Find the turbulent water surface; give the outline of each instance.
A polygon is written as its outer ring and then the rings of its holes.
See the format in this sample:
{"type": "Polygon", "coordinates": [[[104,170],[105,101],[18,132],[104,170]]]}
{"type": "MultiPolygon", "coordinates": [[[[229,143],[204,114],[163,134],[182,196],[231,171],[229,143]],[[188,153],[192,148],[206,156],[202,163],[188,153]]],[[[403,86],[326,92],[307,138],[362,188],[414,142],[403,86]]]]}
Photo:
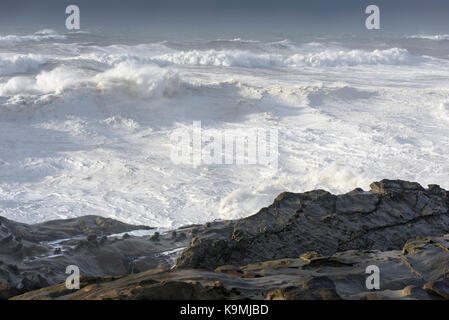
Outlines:
{"type": "Polygon", "coordinates": [[[384,178],[398,178],[417,181],[423,184],[438,183],[449,189],[449,35],[403,35],[373,38],[353,37],[317,37],[259,40],[229,39],[177,41],[123,41],[90,33],[57,33],[51,30],[42,30],[33,34],[0,35],[0,216],[31,223],[52,219],[97,214],[132,223],[145,224],[165,229],[217,219],[231,219],[246,216],[269,204],[278,193],[287,190],[297,192],[320,188],[335,192],[346,192],[357,186],[368,187],[369,182],[384,178]],[[170,159],[171,148],[170,135],[174,130],[191,126],[193,121],[201,121],[203,127],[223,130],[259,127],[279,129],[279,169],[260,165],[175,165],[170,159]]]}

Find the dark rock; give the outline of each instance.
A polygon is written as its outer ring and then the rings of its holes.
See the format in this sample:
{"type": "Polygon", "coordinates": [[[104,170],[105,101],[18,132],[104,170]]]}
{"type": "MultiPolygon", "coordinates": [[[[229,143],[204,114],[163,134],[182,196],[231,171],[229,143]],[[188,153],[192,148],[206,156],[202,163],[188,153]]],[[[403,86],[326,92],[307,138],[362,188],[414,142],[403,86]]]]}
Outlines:
{"type": "Polygon", "coordinates": [[[438,296],[444,299],[449,299],[449,279],[444,279],[442,280],[432,281],[427,283],[424,285],[424,289],[431,294],[435,296],[438,296]]]}
{"type": "MultiPolygon", "coordinates": [[[[157,247],[148,245],[147,239],[129,240],[131,244],[121,240],[116,243],[108,242],[106,235],[120,233],[140,229],[149,229],[148,227],[134,226],[96,216],[87,216],[79,218],[64,220],[58,220],[32,225],[19,223],[0,217],[2,228],[0,232],[0,281],[1,285],[0,294],[3,298],[21,293],[25,290],[31,290],[65,281],[65,268],[69,265],[78,265],[86,275],[101,276],[120,274],[126,274],[124,263],[130,253],[139,256],[153,252],[158,252],[165,247],[165,243],[157,247]],[[102,243],[98,243],[98,235],[102,235],[102,243]],[[44,278],[46,282],[42,281],[39,276],[44,278]]],[[[155,263],[161,263],[168,259],[164,257],[155,257],[155,263]]],[[[175,249],[175,244],[167,245],[167,250],[175,249]]]]}
{"type": "Polygon", "coordinates": [[[152,269],[154,269],[162,271],[166,271],[170,270],[171,266],[167,261],[155,259],[153,256],[147,256],[149,257],[140,258],[134,261],[132,269],[133,269],[132,273],[137,273],[152,269]]]}
{"type": "Polygon", "coordinates": [[[0,245],[4,245],[11,242],[11,240],[12,242],[14,238],[12,234],[9,235],[0,240],[0,245]]]}
{"type": "Polygon", "coordinates": [[[416,183],[397,180],[383,180],[372,184],[369,193],[358,188],[344,195],[333,195],[323,189],[298,194],[285,192],[278,196],[272,205],[247,218],[231,221],[215,221],[202,225],[186,226],[168,233],[156,233],[152,236],[138,237],[126,234],[122,237],[113,236],[108,239],[107,235],[128,232],[139,228],[105,218],[90,216],[35,225],[19,224],[1,217],[0,248],[0,298],[20,294],[29,289],[50,285],[46,288],[25,293],[15,299],[313,299],[448,299],[447,281],[449,274],[449,227],[449,192],[434,184],[425,189],[416,183]],[[87,278],[83,278],[82,287],[89,286],[89,290],[69,291],[65,288],[65,267],[72,264],[78,265],[87,278]],[[381,289],[374,292],[367,290],[365,283],[367,265],[377,265],[381,271],[381,289]],[[183,248],[174,268],[173,260],[183,248]]]}
{"type": "Polygon", "coordinates": [[[449,236],[430,238],[419,251],[409,252],[405,255],[399,250],[383,252],[379,251],[362,251],[354,250],[337,253],[331,256],[320,256],[310,253],[302,258],[267,261],[240,267],[230,265],[218,267],[214,272],[200,269],[185,269],[167,270],[155,269],[118,278],[103,278],[95,280],[102,285],[95,285],[94,281],[83,282],[82,287],[89,285],[89,290],[81,290],[69,293],[63,289],[64,284],[26,293],[14,299],[155,299],[233,299],[311,299],[315,300],[330,299],[444,299],[447,287],[446,272],[440,265],[448,265],[449,257],[449,250],[444,250],[434,244],[445,244],[449,240],[449,236]],[[368,265],[377,265],[381,271],[380,289],[374,292],[367,290],[365,283],[367,275],[365,270],[368,265]],[[424,279],[431,277],[441,279],[425,284],[424,279]]]}
{"type": "Polygon", "coordinates": [[[308,264],[303,267],[303,269],[315,269],[321,267],[335,267],[333,268],[341,267],[345,267],[352,266],[352,264],[346,263],[334,258],[328,257],[318,257],[316,258],[312,258],[310,259],[308,264]]]}
{"type": "Polygon", "coordinates": [[[160,240],[160,236],[159,232],[155,232],[150,238],[150,240],[154,241],[158,241],[160,240]]]}
{"type": "Polygon", "coordinates": [[[19,274],[20,272],[19,273],[19,268],[16,266],[18,265],[10,264],[8,266],[7,264],[7,269],[14,274],[19,274]]]}
{"type": "Polygon", "coordinates": [[[217,286],[205,287],[196,282],[189,283],[183,282],[178,282],[165,281],[147,286],[134,288],[129,291],[121,291],[120,295],[120,299],[127,299],[129,298],[143,300],[218,300],[225,299],[229,294],[223,287],[217,286]]]}
{"type": "Polygon", "coordinates": [[[182,241],[186,239],[187,237],[185,233],[183,232],[178,232],[176,237],[176,241],[182,241]]]}
{"type": "Polygon", "coordinates": [[[31,275],[31,276],[23,278],[20,285],[20,289],[22,292],[26,292],[39,289],[43,287],[45,287],[49,285],[49,284],[46,279],[45,279],[40,275],[31,275]]]}
{"type": "Polygon", "coordinates": [[[176,230],[169,232],[169,236],[172,240],[176,240],[177,236],[177,234],[176,230]]]}
{"type": "Polygon", "coordinates": [[[89,234],[87,237],[87,241],[92,242],[96,242],[97,238],[97,235],[93,234],[89,234]]]}
{"type": "Polygon", "coordinates": [[[254,215],[244,219],[213,224],[209,227],[198,227],[198,233],[178,260],[176,268],[204,268],[212,270],[221,265],[237,265],[284,258],[295,258],[308,251],[315,251],[322,255],[330,255],[338,251],[355,250],[389,250],[402,248],[406,241],[417,236],[441,235],[449,232],[449,204],[447,191],[435,192],[435,188],[425,189],[417,183],[398,180],[384,180],[371,184],[370,192],[359,191],[337,196],[322,190],[317,190],[300,194],[286,193],[279,195],[271,206],[264,208],[254,215]]]}
{"type": "Polygon", "coordinates": [[[17,237],[34,242],[51,241],[57,239],[71,238],[76,236],[93,234],[102,235],[107,235],[121,233],[136,230],[147,230],[152,228],[145,226],[138,226],[126,224],[109,218],[105,218],[98,216],[89,215],[77,218],[61,220],[55,220],[32,225],[14,222],[2,217],[0,217],[1,224],[7,227],[9,231],[17,237]]]}

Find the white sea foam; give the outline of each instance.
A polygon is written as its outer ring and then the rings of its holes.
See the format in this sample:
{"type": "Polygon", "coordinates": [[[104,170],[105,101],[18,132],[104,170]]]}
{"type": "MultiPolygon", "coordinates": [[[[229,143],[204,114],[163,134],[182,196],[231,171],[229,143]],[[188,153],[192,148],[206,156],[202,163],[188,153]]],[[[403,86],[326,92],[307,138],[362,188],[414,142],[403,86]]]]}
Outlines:
{"type": "Polygon", "coordinates": [[[85,80],[85,74],[77,69],[61,66],[49,71],[43,71],[35,76],[19,76],[13,77],[4,83],[0,84],[0,95],[5,96],[9,96],[23,94],[33,94],[35,95],[53,93],[60,93],[65,89],[69,88],[74,89],[77,85],[82,84],[85,80]]]}
{"type": "Polygon", "coordinates": [[[40,30],[36,32],[35,31],[35,35],[57,35],[57,32],[52,29],[43,29],[41,30],[40,30]]]}
{"type": "Polygon", "coordinates": [[[245,51],[220,51],[214,50],[200,51],[196,50],[179,52],[159,56],[152,58],[156,61],[163,62],[169,62],[174,64],[189,65],[229,66],[248,67],[301,67],[305,66],[316,67],[329,67],[385,64],[386,65],[396,65],[411,64],[419,62],[422,58],[412,57],[406,49],[392,48],[393,49],[368,51],[356,50],[326,50],[318,52],[306,53],[299,53],[287,56],[283,55],[263,54],[256,54],[245,51]]]}
{"type": "Polygon", "coordinates": [[[41,55],[29,54],[1,53],[0,56],[0,76],[5,76],[14,74],[19,73],[23,73],[37,68],[44,63],[49,59],[41,55]]]}
{"type": "Polygon", "coordinates": [[[441,120],[449,122],[449,102],[443,102],[436,105],[433,111],[434,114],[437,119],[441,119],[441,120]]]}
{"type": "Polygon", "coordinates": [[[48,30],[43,30],[34,34],[30,35],[12,35],[0,36],[0,46],[9,45],[13,45],[18,43],[27,42],[36,42],[46,40],[62,40],[67,38],[65,37],[67,36],[54,33],[52,30],[46,29],[48,30]]]}
{"type": "Polygon", "coordinates": [[[433,40],[438,41],[449,40],[449,35],[447,34],[440,34],[436,35],[413,35],[408,37],[408,38],[417,39],[433,40]]]}
{"type": "Polygon", "coordinates": [[[111,69],[110,69],[103,73],[99,74],[95,77],[97,84],[97,88],[101,90],[116,89],[122,89],[132,95],[142,95],[146,97],[154,97],[171,96],[181,88],[182,84],[177,74],[160,68],[156,66],[140,66],[133,62],[121,62],[111,69]]]}
{"type": "Polygon", "coordinates": [[[449,64],[446,60],[414,55],[398,45],[377,50],[360,49],[324,39],[306,43],[233,40],[168,42],[134,45],[117,44],[105,46],[92,45],[88,34],[76,34],[77,42],[61,42],[42,37],[60,36],[49,29],[20,39],[21,45],[7,48],[0,57],[0,215],[24,222],[38,222],[51,219],[97,214],[132,223],[151,225],[165,230],[187,224],[244,217],[271,203],[281,191],[299,192],[319,188],[338,193],[347,192],[356,187],[368,188],[371,181],[384,178],[399,178],[418,181],[423,184],[437,183],[448,189],[449,119],[449,64]],[[171,146],[170,135],[176,129],[188,129],[199,119],[206,130],[245,130],[251,128],[277,129],[279,133],[279,168],[277,172],[260,165],[177,166],[170,161],[171,146]],[[43,46],[39,39],[52,42],[43,46]]]}

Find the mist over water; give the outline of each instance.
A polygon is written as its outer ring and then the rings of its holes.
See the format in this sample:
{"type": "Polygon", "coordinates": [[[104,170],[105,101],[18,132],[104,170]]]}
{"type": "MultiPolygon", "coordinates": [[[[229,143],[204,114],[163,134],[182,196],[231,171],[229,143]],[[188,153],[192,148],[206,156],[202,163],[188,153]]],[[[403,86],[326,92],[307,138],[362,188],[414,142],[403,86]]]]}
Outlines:
{"type": "MultiPolygon", "coordinates": [[[[281,191],[299,192],[320,188],[339,193],[347,192],[356,187],[368,188],[370,182],[385,178],[401,178],[426,184],[435,183],[448,189],[449,119],[449,34],[435,22],[431,27],[369,33],[361,29],[351,30],[352,23],[362,26],[364,15],[359,15],[339,30],[328,31],[324,28],[296,28],[292,21],[264,27],[250,19],[244,28],[241,23],[224,27],[221,19],[211,28],[202,27],[209,17],[188,29],[179,28],[185,21],[164,29],[168,22],[125,24],[109,28],[99,22],[78,32],[68,32],[60,27],[52,28],[52,19],[36,28],[37,21],[0,29],[0,215],[28,223],[52,219],[97,214],[129,222],[169,229],[186,224],[244,217],[271,203],[281,191]],[[171,144],[170,135],[175,129],[189,129],[194,121],[201,121],[204,129],[217,130],[263,128],[279,130],[279,169],[261,165],[176,165],[170,161],[171,144]]],[[[92,15],[88,10],[84,21],[88,26],[92,15]]],[[[254,12],[256,19],[266,13],[254,12]]],[[[385,12],[387,26],[390,13],[385,12]]]]}

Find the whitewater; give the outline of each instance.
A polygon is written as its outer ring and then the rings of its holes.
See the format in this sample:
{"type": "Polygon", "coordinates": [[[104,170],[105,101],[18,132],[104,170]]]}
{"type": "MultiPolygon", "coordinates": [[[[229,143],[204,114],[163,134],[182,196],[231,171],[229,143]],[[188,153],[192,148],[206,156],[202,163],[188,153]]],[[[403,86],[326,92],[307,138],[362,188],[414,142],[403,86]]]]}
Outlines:
{"type": "Polygon", "coordinates": [[[385,178],[410,180],[449,188],[449,35],[403,35],[372,39],[360,37],[313,37],[305,39],[226,39],[170,41],[124,41],[112,38],[105,39],[94,33],[60,33],[50,30],[42,30],[35,33],[0,35],[0,215],[18,221],[29,223],[94,214],[132,223],[149,225],[163,230],[220,219],[234,219],[247,216],[270,204],[283,191],[302,192],[314,189],[323,189],[336,193],[345,193],[357,187],[368,189],[370,182],[385,178]],[[200,121],[205,129],[221,130],[257,128],[278,129],[278,168],[263,165],[176,165],[169,159],[172,147],[170,136],[174,130],[192,127],[193,121],[200,121]]]}

